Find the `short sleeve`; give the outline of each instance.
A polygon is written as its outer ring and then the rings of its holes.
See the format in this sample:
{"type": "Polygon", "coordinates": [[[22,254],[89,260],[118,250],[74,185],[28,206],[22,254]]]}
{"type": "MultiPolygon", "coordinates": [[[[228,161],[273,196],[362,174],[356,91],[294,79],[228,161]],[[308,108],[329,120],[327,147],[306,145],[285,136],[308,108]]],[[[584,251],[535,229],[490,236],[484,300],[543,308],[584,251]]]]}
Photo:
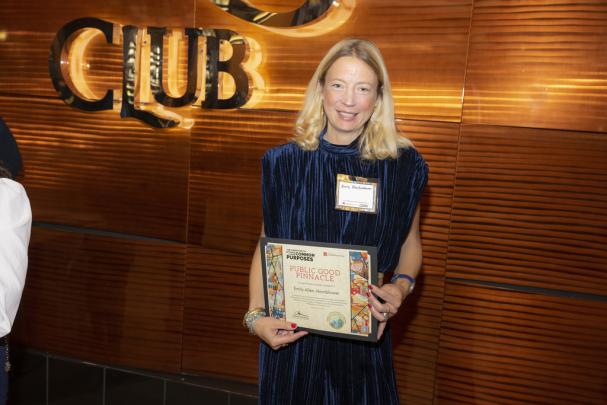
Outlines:
{"type": "Polygon", "coordinates": [[[273,217],[276,213],[276,197],[277,199],[275,173],[276,169],[276,152],[274,149],[270,149],[263,155],[261,162],[261,190],[262,204],[264,227],[267,235],[270,230],[268,229],[275,220],[273,217]]]}
{"type": "Polygon", "coordinates": [[[407,208],[407,214],[406,229],[408,230],[411,223],[414,217],[416,209],[421,199],[428,180],[429,170],[428,165],[420,153],[416,150],[412,148],[411,154],[406,165],[407,169],[407,180],[406,184],[408,185],[406,206],[407,208]]]}
{"type": "Polygon", "coordinates": [[[414,179],[412,183],[412,193],[414,196],[414,204],[416,207],[418,203],[428,182],[429,168],[426,162],[420,153],[417,150],[415,154],[414,175],[414,179]]]}

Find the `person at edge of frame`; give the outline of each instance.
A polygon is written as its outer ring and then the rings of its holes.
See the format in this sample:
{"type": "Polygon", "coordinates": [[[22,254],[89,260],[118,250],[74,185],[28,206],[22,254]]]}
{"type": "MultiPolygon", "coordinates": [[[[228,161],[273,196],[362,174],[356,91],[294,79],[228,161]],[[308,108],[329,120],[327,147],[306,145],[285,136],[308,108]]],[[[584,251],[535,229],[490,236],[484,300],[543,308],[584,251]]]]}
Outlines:
{"type": "Polygon", "coordinates": [[[390,282],[369,285],[367,291],[369,314],[378,321],[378,343],[331,337],[299,330],[296,324],[272,317],[265,309],[260,245],[256,249],[251,263],[249,283],[250,303],[243,322],[250,332],[260,337],[259,366],[259,404],[355,404],[392,405],[400,403],[393,365],[389,321],[400,310],[405,299],[412,291],[422,262],[422,250],[419,232],[420,211],[419,202],[428,179],[428,165],[409,140],[400,135],[396,127],[391,86],[381,52],[372,42],[359,39],[345,39],[334,45],[322,59],[308,85],[303,106],[296,120],[294,137],[291,142],[268,150],[262,160],[262,196],[263,218],[261,237],[376,247],[380,282],[384,273],[394,272],[390,282]],[[335,196],[343,176],[377,183],[377,202],[366,212],[357,212],[335,196]]]}
{"type": "Polygon", "coordinates": [[[4,405],[7,401],[8,385],[8,372],[10,368],[8,339],[19,305],[24,286],[28,262],[28,247],[30,238],[32,217],[30,203],[26,192],[22,185],[15,180],[21,169],[22,163],[17,143],[5,122],[0,117],[0,405],[4,405]]]}

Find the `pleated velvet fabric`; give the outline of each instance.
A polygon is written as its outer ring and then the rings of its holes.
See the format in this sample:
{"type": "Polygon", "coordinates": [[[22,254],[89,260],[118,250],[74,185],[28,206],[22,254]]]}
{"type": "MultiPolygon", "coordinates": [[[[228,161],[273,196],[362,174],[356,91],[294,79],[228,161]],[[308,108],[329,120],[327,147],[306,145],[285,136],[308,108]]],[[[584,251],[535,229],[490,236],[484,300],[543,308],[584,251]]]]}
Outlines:
{"type": "MultiPolygon", "coordinates": [[[[304,151],[293,142],[268,150],[262,160],[262,190],[265,236],[288,239],[333,243],[376,246],[378,250],[378,270],[382,272],[393,271],[398,262],[400,250],[410,227],[419,200],[428,178],[428,168],[422,156],[413,148],[401,150],[398,158],[372,161],[360,159],[357,140],[349,145],[335,145],[328,142],[322,136],[317,151],[304,151]],[[377,214],[343,211],[335,208],[337,174],[342,174],[379,179],[377,214]]],[[[284,348],[274,351],[264,343],[260,343],[259,403],[276,405],[291,404],[353,405],[357,404],[390,405],[399,403],[392,359],[390,332],[388,328],[378,343],[359,342],[310,334],[284,348]]]]}

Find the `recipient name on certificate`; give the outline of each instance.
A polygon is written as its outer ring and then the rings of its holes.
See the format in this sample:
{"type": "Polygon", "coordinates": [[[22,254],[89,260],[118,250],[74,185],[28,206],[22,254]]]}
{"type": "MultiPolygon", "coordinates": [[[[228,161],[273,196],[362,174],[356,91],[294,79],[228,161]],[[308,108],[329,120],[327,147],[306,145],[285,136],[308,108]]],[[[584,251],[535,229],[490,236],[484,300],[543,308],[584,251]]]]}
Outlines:
{"type": "Polygon", "coordinates": [[[269,315],[296,323],[299,329],[321,334],[358,340],[377,341],[377,320],[372,317],[368,304],[369,285],[377,283],[376,247],[358,246],[299,241],[270,238],[261,238],[261,245],[265,303],[269,315]]]}

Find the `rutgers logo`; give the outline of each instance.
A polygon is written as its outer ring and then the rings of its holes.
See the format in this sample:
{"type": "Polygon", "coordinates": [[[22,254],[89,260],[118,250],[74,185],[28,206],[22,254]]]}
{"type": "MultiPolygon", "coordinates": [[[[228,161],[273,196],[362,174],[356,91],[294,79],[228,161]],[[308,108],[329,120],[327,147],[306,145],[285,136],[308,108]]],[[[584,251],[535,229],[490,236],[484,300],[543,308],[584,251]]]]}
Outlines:
{"type": "MultiPolygon", "coordinates": [[[[113,110],[115,103],[119,106],[121,118],[135,118],[155,127],[164,128],[179,126],[190,127],[194,124],[191,119],[187,119],[170,109],[188,106],[199,106],[205,109],[229,109],[254,105],[257,92],[264,89],[264,81],[257,71],[261,59],[261,50],[255,39],[242,36],[229,29],[196,28],[172,29],[161,27],[140,28],[128,25],[124,26],[95,18],[82,18],[67,23],[57,32],[51,47],[49,59],[49,71],[52,82],[62,100],[73,107],[89,111],[113,110]],[[107,44],[122,45],[122,89],[107,89],[103,97],[97,98],[86,84],[82,70],[82,57],[90,41],[97,35],[103,35],[107,44]],[[165,58],[165,37],[169,37],[169,44],[181,40],[184,34],[187,38],[187,83],[182,94],[177,95],[165,88],[163,70],[169,75],[176,73],[176,66],[163,66],[165,58]],[[220,73],[229,75],[233,83],[233,92],[226,96],[220,89],[220,73]],[[231,49],[229,58],[223,57],[222,52],[228,44],[231,49]]],[[[285,13],[273,13],[259,10],[240,0],[211,0],[211,2],[230,14],[278,34],[296,37],[307,37],[321,34],[340,25],[347,20],[353,9],[354,1],[308,0],[298,9],[285,13]]],[[[177,60],[169,58],[167,63],[177,65],[177,60]]]]}

